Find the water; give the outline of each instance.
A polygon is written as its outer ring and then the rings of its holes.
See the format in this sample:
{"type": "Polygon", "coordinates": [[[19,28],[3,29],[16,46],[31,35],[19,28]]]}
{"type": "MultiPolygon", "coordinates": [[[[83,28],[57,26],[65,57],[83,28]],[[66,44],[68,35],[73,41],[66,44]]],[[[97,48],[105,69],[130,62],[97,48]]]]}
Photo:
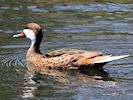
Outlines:
{"type": "Polygon", "coordinates": [[[132,100],[133,96],[133,35],[133,4],[132,0],[120,0],[116,1],[110,0],[103,0],[95,2],[94,0],[78,0],[77,2],[69,1],[56,0],[52,2],[48,1],[43,1],[35,0],[37,1],[26,0],[22,1],[16,0],[0,0],[0,14],[1,12],[0,21],[0,84],[0,100],[18,100],[23,99],[42,100],[46,99],[47,100],[72,100],[132,100]],[[44,35],[43,41],[41,45],[41,51],[46,52],[62,48],[72,48],[88,50],[95,50],[104,52],[106,54],[118,55],[129,54],[130,57],[109,63],[110,64],[105,65],[103,70],[91,70],[83,72],[79,71],[52,71],[44,73],[44,75],[36,75],[34,76],[26,71],[25,55],[30,43],[27,39],[14,39],[12,35],[22,30],[23,26],[30,22],[35,22],[41,25],[43,29],[44,35]]]}

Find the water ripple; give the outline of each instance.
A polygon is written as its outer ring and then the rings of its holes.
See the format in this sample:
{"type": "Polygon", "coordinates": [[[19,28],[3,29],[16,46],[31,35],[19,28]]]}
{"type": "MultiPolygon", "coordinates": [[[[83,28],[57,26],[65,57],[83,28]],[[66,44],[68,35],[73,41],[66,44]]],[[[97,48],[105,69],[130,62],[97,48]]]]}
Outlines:
{"type": "Polygon", "coordinates": [[[67,25],[63,27],[57,28],[54,30],[54,32],[59,33],[74,33],[89,32],[101,32],[99,33],[104,32],[109,32],[113,33],[111,32],[118,33],[127,33],[132,34],[133,32],[133,24],[131,23],[122,22],[114,21],[98,21],[96,22],[92,23],[94,24],[90,24],[74,25],[67,25]]]}
{"type": "Polygon", "coordinates": [[[27,9],[33,12],[48,12],[46,9],[37,7],[38,6],[33,5],[32,6],[28,6],[27,9]]]}
{"type": "Polygon", "coordinates": [[[116,11],[131,11],[132,13],[133,9],[132,11],[133,7],[133,4],[117,4],[119,3],[115,4],[111,3],[108,3],[104,4],[94,4],[80,5],[58,5],[54,6],[54,10],[57,11],[83,11],[81,12],[90,11],[101,11],[99,12],[104,11],[111,11],[109,12],[116,11]]]}
{"type": "Polygon", "coordinates": [[[24,57],[25,59],[24,54],[20,53],[19,54],[15,54],[1,55],[0,58],[0,62],[2,66],[7,66],[8,67],[15,66],[20,65],[18,66],[23,66],[24,68],[25,64],[25,60],[24,57]]]}

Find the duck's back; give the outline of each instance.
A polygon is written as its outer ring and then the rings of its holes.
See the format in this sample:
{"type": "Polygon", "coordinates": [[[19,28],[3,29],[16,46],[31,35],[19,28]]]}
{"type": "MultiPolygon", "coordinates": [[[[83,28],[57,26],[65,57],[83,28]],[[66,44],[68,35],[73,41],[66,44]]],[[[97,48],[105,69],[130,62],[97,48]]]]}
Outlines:
{"type": "Polygon", "coordinates": [[[46,64],[43,66],[45,66],[51,69],[79,69],[81,65],[82,66],[93,65],[94,60],[93,62],[93,60],[94,58],[102,55],[102,53],[100,52],[93,51],[89,51],[89,52],[84,50],[70,49],[59,49],[61,50],[57,50],[44,54],[44,61],[42,61],[46,64]],[[88,61],[89,59],[90,61],[90,62],[88,61]]]}
{"type": "Polygon", "coordinates": [[[49,52],[43,55],[50,58],[53,57],[57,57],[65,54],[72,55],[79,55],[86,56],[88,58],[93,57],[98,55],[102,55],[102,52],[92,51],[88,51],[76,49],[58,49],[60,50],[55,50],[51,52],[49,52]]]}

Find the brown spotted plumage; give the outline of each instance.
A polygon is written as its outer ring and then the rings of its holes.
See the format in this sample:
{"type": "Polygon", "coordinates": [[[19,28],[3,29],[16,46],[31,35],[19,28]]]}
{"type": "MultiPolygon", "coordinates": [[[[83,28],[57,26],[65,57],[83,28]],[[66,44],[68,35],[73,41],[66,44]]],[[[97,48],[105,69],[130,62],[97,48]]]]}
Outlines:
{"type": "Polygon", "coordinates": [[[18,35],[14,35],[14,37],[18,37],[23,35],[21,34],[24,33],[26,37],[30,39],[31,41],[31,45],[28,51],[27,52],[26,59],[28,63],[33,65],[34,67],[35,65],[34,70],[39,72],[41,71],[45,71],[47,69],[79,69],[92,67],[96,68],[100,68],[108,62],[122,58],[126,57],[129,55],[119,56],[113,56],[113,57],[110,55],[103,55],[103,53],[94,51],[89,51],[73,49],[62,49],[53,51],[45,54],[41,54],[40,50],[39,49],[40,44],[43,36],[41,27],[38,24],[34,23],[30,23],[26,25],[23,31],[23,32],[18,35]]]}

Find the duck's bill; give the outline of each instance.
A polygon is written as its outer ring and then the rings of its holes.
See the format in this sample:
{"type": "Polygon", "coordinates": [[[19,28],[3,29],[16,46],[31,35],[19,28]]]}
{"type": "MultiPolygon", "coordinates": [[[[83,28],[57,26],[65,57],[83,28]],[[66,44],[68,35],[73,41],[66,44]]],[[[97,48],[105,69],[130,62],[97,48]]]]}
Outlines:
{"type": "Polygon", "coordinates": [[[22,33],[13,35],[14,38],[24,37],[25,35],[23,31],[22,33]]]}
{"type": "Polygon", "coordinates": [[[17,34],[13,35],[14,38],[18,38],[21,37],[21,34],[17,34]]]}

